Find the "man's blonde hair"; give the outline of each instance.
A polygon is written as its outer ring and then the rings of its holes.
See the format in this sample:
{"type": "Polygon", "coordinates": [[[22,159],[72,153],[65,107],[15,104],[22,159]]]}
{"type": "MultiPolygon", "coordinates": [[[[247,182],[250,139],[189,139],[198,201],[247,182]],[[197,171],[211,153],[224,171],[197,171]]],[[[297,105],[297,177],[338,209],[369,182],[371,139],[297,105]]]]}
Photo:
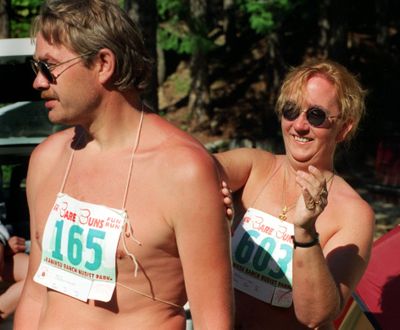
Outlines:
{"type": "MultiPolygon", "coordinates": [[[[45,40],[52,44],[64,46],[80,55],[89,54],[95,55],[98,51],[104,48],[110,49],[114,53],[116,60],[116,65],[113,80],[114,85],[118,90],[122,91],[134,88],[141,92],[147,87],[150,81],[152,62],[145,48],[141,33],[135,24],[125,11],[114,0],[47,0],[42,5],[39,16],[34,20],[31,33],[33,38],[40,32],[45,40]]],[[[83,56],[86,66],[91,64],[91,56],[83,56]]]]}

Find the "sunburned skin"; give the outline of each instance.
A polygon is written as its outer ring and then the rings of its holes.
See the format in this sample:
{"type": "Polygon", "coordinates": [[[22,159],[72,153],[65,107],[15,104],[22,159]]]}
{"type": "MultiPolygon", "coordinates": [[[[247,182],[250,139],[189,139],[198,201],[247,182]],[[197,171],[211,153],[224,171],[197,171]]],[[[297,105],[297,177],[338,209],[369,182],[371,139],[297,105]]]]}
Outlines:
{"type": "Polygon", "coordinates": [[[32,240],[28,274],[15,317],[15,329],[157,329],[185,329],[184,305],[189,302],[194,328],[226,330],[233,328],[233,295],[228,223],[224,218],[224,208],[220,192],[220,174],[214,160],[200,143],[156,114],[144,104],[142,94],[151,82],[153,61],[145,48],[141,32],[127,13],[113,0],[89,0],[69,1],[45,0],[32,26],[32,33],[35,37],[33,88],[39,91],[48,111],[48,118],[53,123],[71,127],[52,135],[40,144],[31,155],[26,184],[32,240]],[[113,211],[123,224],[121,228],[110,228],[113,211]],[[61,269],[45,268],[51,261],[61,262],[61,269]],[[63,209],[64,203],[75,206],[60,215],[55,213],[63,209]]]}
{"type": "MultiPolygon", "coordinates": [[[[126,205],[127,214],[135,237],[140,244],[131,239],[131,233],[124,231],[126,250],[121,238],[115,253],[116,258],[117,284],[110,302],[92,301],[85,303],[56,291],[36,285],[34,290],[46,295],[46,303],[41,307],[39,329],[54,329],[55,323],[69,329],[85,325],[85,329],[112,328],[124,328],[127,324],[142,329],[152,329],[161,325],[161,329],[185,329],[185,313],[183,308],[188,298],[184,282],[182,258],[188,263],[199,264],[191,258],[187,260],[177,243],[174,217],[179,215],[177,208],[185,198],[176,190],[179,185],[186,186],[195,172],[197,177],[211,174],[213,161],[201,145],[154,115],[148,114],[145,118],[140,147],[135,157],[131,182],[126,205]],[[194,159],[200,160],[208,169],[200,175],[198,166],[193,163],[194,159]],[[139,264],[136,278],[134,262],[128,253],[133,254],[139,264]],[[174,158],[169,156],[174,149],[174,158]]],[[[66,182],[64,192],[74,198],[92,203],[117,208],[121,206],[128,169],[132,148],[112,151],[112,157],[104,157],[103,153],[92,153],[89,143],[88,148],[76,150],[66,182]],[[119,166],[114,166],[117,158],[119,166]]],[[[46,162],[45,170],[28,179],[30,190],[31,215],[34,220],[32,230],[33,235],[30,276],[36,272],[39,264],[44,227],[65,173],[71,150],[69,146],[75,132],[71,129],[56,134],[34,151],[31,171],[43,167],[42,162],[46,162]],[[52,150],[50,155],[46,150],[52,150]]],[[[213,246],[228,238],[227,224],[223,219],[224,210],[220,195],[217,175],[212,179],[201,180],[207,184],[214,181],[213,187],[207,188],[208,193],[198,195],[196,199],[207,199],[202,204],[214,205],[206,210],[207,215],[186,219],[192,222],[196,219],[211,219],[210,223],[205,222],[191,225],[190,233],[185,231],[184,241],[198,251],[204,245],[213,246]],[[215,234],[197,245],[195,237],[202,237],[199,233],[212,227],[215,234]],[[213,214],[219,214],[219,225],[213,214]]],[[[225,276],[211,276],[211,284],[224,288],[225,284],[218,282],[229,278],[230,266],[228,261],[225,276]]],[[[77,216],[72,212],[64,212],[64,221],[73,222],[77,216]]],[[[96,226],[101,226],[101,221],[92,220],[96,226]]],[[[221,255],[214,262],[221,264],[221,255]]],[[[188,200],[187,205],[197,205],[188,200]]]]}

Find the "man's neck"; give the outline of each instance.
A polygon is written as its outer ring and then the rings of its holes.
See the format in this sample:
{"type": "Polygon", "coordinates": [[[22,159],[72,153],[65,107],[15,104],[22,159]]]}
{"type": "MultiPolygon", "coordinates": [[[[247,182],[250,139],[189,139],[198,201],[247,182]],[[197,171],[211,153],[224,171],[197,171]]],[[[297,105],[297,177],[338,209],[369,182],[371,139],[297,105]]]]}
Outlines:
{"type": "Polygon", "coordinates": [[[131,146],[137,131],[143,109],[143,105],[139,97],[131,94],[128,99],[124,93],[117,93],[102,101],[97,110],[94,112],[96,117],[87,125],[83,127],[85,131],[86,141],[91,144],[91,148],[97,149],[101,151],[116,149],[122,149],[131,146]]]}

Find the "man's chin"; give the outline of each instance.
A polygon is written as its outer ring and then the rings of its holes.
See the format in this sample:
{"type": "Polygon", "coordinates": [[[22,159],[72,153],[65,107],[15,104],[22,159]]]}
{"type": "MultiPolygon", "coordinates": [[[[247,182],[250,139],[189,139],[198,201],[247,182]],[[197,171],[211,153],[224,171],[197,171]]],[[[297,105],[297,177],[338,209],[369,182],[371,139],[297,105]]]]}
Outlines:
{"type": "Polygon", "coordinates": [[[51,124],[56,125],[72,125],[64,118],[60,118],[51,114],[49,111],[48,118],[51,124]]]}

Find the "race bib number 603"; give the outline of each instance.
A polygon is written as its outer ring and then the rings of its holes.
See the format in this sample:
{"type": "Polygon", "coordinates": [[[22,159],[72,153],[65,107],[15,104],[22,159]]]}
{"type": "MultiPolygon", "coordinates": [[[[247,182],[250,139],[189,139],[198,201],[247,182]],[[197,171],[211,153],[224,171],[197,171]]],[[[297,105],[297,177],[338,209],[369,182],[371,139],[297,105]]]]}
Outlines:
{"type": "Polygon", "coordinates": [[[258,299],[276,306],[285,307],[289,307],[292,302],[291,286],[292,282],[292,269],[293,247],[291,236],[293,233],[293,224],[285,222],[261,211],[251,208],[249,208],[234,233],[232,240],[232,254],[234,266],[234,288],[248,294],[258,299]]]}

